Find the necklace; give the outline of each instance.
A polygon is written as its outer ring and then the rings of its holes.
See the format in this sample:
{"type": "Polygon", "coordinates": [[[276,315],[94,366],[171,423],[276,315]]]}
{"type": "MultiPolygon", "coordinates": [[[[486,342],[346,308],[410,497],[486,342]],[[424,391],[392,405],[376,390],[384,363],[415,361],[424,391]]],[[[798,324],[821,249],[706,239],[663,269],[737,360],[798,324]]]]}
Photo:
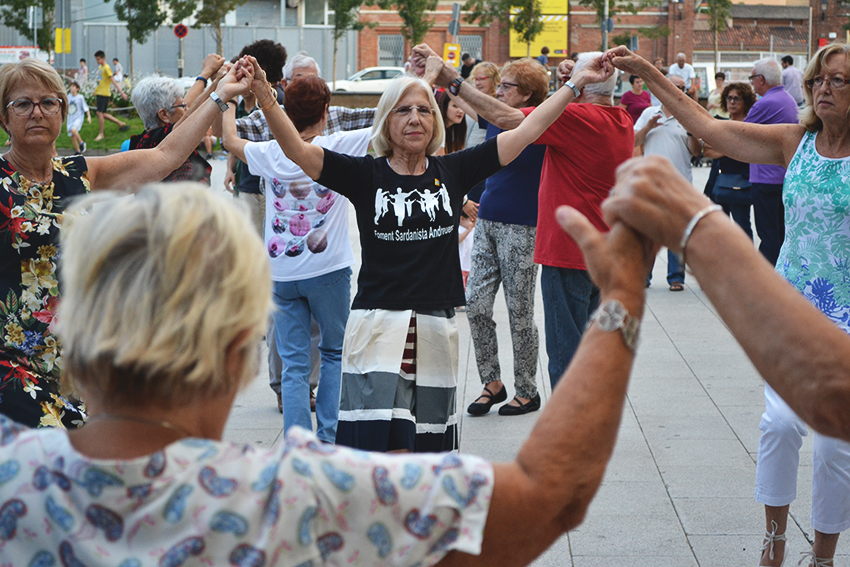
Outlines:
{"type": "Polygon", "coordinates": [[[124,416],[106,413],[107,414],[99,414],[88,419],[88,423],[100,420],[123,421],[128,421],[148,424],[171,430],[180,434],[181,438],[188,437],[197,437],[185,429],[166,421],[146,419],[144,418],[132,416],[124,416]]]}
{"type": "Polygon", "coordinates": [[[11,156],[7,152],[7,154],[3,156],[14,168],[18,173],[28,179],[32,183],[39,185],[44,185],[49,184],[52,180],[52,169],[49,180],[44,181],[39,181],[34,178],[34,176],[27,174],[17,163],[17,159],[13,160],[11,156]]]}

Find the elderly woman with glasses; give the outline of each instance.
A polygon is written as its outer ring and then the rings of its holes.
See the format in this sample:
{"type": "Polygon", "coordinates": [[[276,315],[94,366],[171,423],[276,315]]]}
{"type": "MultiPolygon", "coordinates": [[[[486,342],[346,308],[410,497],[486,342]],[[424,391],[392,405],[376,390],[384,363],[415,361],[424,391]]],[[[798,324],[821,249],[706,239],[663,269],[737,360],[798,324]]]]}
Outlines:
{"type": "MultiPolygon", "coordinates": [[[[188,105],[184,98],[184,89],[176,79],[162,76],[150,76],[141,80],[134,88],[131,99],[146,129],[144,133],[132,136],[130,142],[130,149],[155,148],[189,115],[188,105]]],[[[211,185],[211,165],[195,150],[181,166],[169,174],[163,181],[196,181],[211,185]]],[[[217,67],[212,71],[211,76],[215,75],[224,62],[223,58],[219,58],[217,67]]],[[[207,132],[197,139],[199,144],[204,138],[207,132]]]]}
{"type": "MultiPolygon", "coordinates": [[[[805,106],[801,109],[799,124],[759,124],[730,120],[714,120],[704,109],[669,84],[648,62],[621,46],[610,50],[605,56],[618,67],[643,77],[652,91],[692,134],[702,139],[719,153],[744,162],[787,167],[782,194],[786,231],[775,269],[793,286],[844,330],[850,334],[850,278],[846,272],[850,262],[850,221],[847,212],[850,205],[850,43],[826,45],[815,54],[804,72],[805,106]]],[[[800,446],[808,428],[770,386],[765,386],[766,410],[761,419],[755,499],[765,506],[766,532],[759,565],[778,567],[786,559],[785,534],[790,503],[795,499],[800,446]]],[[[820,567],[832,565],[839,534],[850,527],[850,444],[815,433],[814,440],[811,524],[815,531],[813,548],[804,553],[809,566],[820,567]]],[[[686,215],[685,226],[696,211],[671,212],[669,222],[671,227],[680,221],[679,214],[686,215]]],[[[703,216],[714,209],[702,209],[703,216]]]]}
{"type": "MultiPolygon", "coordinates": [[[[0,123],[11,139],[11,148],[0,160],[0,235],[2,239],[0,281],[0,413],[30,427],[80,425],[84,416],[81,405],[61,394],[58,383],[63,367],[61,345],[53,330],[60,296],[57,269],[60,254],[58,237],[68,199],[102,188],[135,186],[143,182],[161,180],[185,160],[220,110],[215,102],[205,97],[194,116],[156,149],[126,152],[102,157],[56,157],[55,143],[67,113],[67,100],[62,79],[52,67],[36,59],[25,59],[19,63],[3,65],[0,71],[0,123]]],[[[219,97],[227,100],[245,91],[251,76],[246,74],[239,83],[235,69],[215,87],[219,97]]]]}
{"type": "MultiPolygon", "coordinates": [[[[272,108],[265,114],[272,132],[285,153],[313,180],[347,197],[356,208],[363,262],[344,340],[341,397],[337,443],[368,450],[445,451],[457,448],[456,396],[458,348],[454,307],[465,303],[457,242],[458,225],[463,196],[470,188],[510,163],[559,116],[575,95],[566,88],[552,97],[520,128],[503,133],[478,146],[443,156],[435,156],[445,131],[429,81],[407,76],[396,79],[379,100],[371,143],[377,156],[351,157],[304,142],[283,112],[272,108]]],[[[599,59],[576,78],[583,84],[599,81],[612,73],[599,59]]],[[[428,63],[432,79],[442,71],[442,60],[434,56],[428,63]]],[[[260,102],[266,108],[268,94],[260,102]]]]}

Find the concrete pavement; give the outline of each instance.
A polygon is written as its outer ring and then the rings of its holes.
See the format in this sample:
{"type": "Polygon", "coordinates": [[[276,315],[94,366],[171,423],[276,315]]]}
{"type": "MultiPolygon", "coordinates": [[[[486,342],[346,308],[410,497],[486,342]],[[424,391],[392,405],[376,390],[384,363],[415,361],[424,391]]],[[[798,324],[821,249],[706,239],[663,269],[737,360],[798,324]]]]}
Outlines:
{"type": "MultiPolygon", "coordinates": [[[[762,381],[690,273],[683,293],[669,293],[666,283],[666,253],[657,258],[642,327],[642,335],[615,451],[602,485],[583,524],[565,536],[532,565],[590,567],[618,565],[638,567],[756,566],[762,540],[764,520],[762,507],[753,500],[759,419],[764,408],[762,381]]],[[[486,416],[475,418],[467,415],[464,408],[476,398],[481,389],[465,314],[457,313],[460,332],[459,404],[460,449],[498,462],[512,459],[540,414],[506,417],[493,410],[486,416]]],[[[269,446],[281,440],[282,420],[267,381],[267,370],[264,363],[256,380],[237,399],[225,432],[225,439],[269,446]]],[[[803,443],[798,488],[799,499],[792,504],[788,530],[790,567],[814,535],[809,522],[811,481],[811,435],[803,443]]],[[[501,366],[509,392],[513,396],[511,348],[506,306],[501,291],[495,305],[501,366]]],[[[544,405],[550,397],[546,367],[542,304],[538,287],[535,313],[541,340],[538,383],[544,405]]],[[[850,545],[845,537],[839,544],[836,565],[849,565],[850,545]]],[[[224,162],[214,160],[213,188],[220,189],[224,162]]],[[[356,257],[360,258],[356,224],[351,214],[351,233],[356,257]]],[[[708,169],[695,169],[695,186],[703,187],[708,169]]]]}

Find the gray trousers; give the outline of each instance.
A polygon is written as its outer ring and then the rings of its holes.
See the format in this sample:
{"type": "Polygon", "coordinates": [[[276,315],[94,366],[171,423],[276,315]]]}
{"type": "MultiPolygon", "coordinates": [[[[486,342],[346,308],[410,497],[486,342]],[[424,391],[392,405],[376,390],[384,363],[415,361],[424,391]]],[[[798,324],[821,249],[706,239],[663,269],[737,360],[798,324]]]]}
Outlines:
{"type": "Polygon", "coordinates": [[[516,395],[523,398],[532,398],[537,394],[536,377],[539,343],[538,331],[534,319],[534,300],[537,270],[538,266],[533,261],[536,227],[490,221],[479,218],[476,225],[472,255],[472,265],[466,289],[467,313],[479,374],[483,385],[501,379],[496,329],[493,313],[495,297],[500,284],[504,284],[504,293],[508,309],[513,348],[514,370],[514,380],[516,395]]]}

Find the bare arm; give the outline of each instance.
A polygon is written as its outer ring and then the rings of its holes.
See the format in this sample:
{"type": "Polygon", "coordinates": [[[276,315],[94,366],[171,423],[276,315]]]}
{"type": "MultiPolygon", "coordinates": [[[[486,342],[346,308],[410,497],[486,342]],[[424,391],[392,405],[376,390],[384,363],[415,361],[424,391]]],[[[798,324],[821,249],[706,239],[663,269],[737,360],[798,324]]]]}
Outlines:
{"type": "Polygon", "coordinates": [[[702,143],[698,137],[689,134],[687,139],[688,141],[688,148],[692,156],[697,157],[702,156],[702,143]]]}
{"type": "MultiPolygon", "coordinates": [[[[585,334],[571,363],[514,462],[495,466],[495,486],[485,529],[481,556],[473,556],[452,551],[439,565],[444,566],[472,565],[509,567],[528,564],[565,532],[580,524],[600,484],[615,443],[633,357],[619,332],[602,332],[595,323],[585,334]]],[[[633,316],[640,317],[643,309],[645,275],[653,254],[651,246],[636,239],[621,223],[604,236],[596,231],[585,218],[575,211],[563,207],[557,211],[559,221],[582,248],[592,277],[601,290],[601,302],[618,299],[633,316]]]]}
{"type": "Polygon", "coordinates": [[[645,140],[647,134],[653,129],[658,126],[658,122],[661,117],[660,113],[652,116],[649,120],[642,128],[635,130],[635,148],[643,144],[645,140]]]}
{"type": "MultiPolygon", "coordinates": [[[[222,142],[232,156],[246,163],[244,149],[248,142],[238,136],[235,122],[236,118],[236,112],[235,105],[231,104],[229,109],[223,113],[222,120],[222,142]]],[[[228,159],[228,165],[230,165],[230,156],[228,159]]]]}
{"type": "MultiPolygon", "coordinates": [[[[569,88],[562,88],[544,102],[521,122],[517,128],[500,133],[497,138],[500,163],[505,166],[514,159],[530,144],[542,135],[545,130],[560,117],[565,108],[575,97],[573,90],[569,88]]],[[[577,88],[581,89],[588,84],[603,81],[612,75],[614,70],[610,63],[606,63],[601,59],[589,63],[577,74],[572,79],[577,88]]]]}
{"type": "MultiPolygon", "coordinates": [[[[213,53],[207,55],[202,62],[202,69],[199,76],[208,80],[214,78],[226,60],[218,54],[213,53]]],[[[207,82],[195,81],[184,97],[184,101],[189,107],[206,90],[207,82]]]]}
{"type": "MultiPolygon", "coordinates": [[[[510,130],[517,127],[526,117],[519,109],[515,109],[488,95],[482,93],[465,81],[458,92],[460,98],[464,100],[476,116],[480,115],[492,124],[504,130],[510,130]]],[[[412,69],[421,75],[425,69],[425,61],[430,57],[436,57],[442,60],[431,48],[424,44],[413,47],[412,69]]],[[[457,70],[447,62],[443,62],[443,67],[440,73],[433,82],[439,86],[447,88],[452,81],[459,76],[457,70]]]]}
{"type": "MultiPolygon", "coordinates": [[[[737,226],[722,215],[711,214],[700,220],[688,242],[686,259],[705,292],[763,377],[804,420],[821,433],[850,441],[850,421],[847,410],[850,405],[850,337],[821,313],[775,271],[773,267],[754,249],[750,240],[737,226]]],[[[641,160],[631,160],[619,168],[612,196],[602,205],[607,222],[624,221],[652,239],[678,252],[685,226],[695,213],[710,204],[709,200],[690,186],[666,160],[657,156],[650,156],[641,160]]]]}
{"type": "MultiPolygon", "coordinates": [[[[207,97],[200,107],[182,127],[171,132],[155,149],[135,150],[106,156],[87,159],[89,181],[93,190],[134,187],[150,182],[160,181],[182,164],[189,156],[202,138],[213,121],[221,112],[217,104],[207,97]]],[[[250,84],[251,76],[235,66],[220,83],[217,92],[221,100],[229,100],[245,91],[250,84]]]]}
{"type": "Polygon", "coordinates": [[[265,75],[254,58],[249,56],[248,59],[260,77],[252,85],[252,89],[263,112],[271,133],[287,157],[298,165],[307,176],[316,181],[321,175],[324,161],[324,148],[303,141],[299,133],[271,92],[265,80],[265,75]]]}
{"type": "Polygon", "coordinates": [[[689,132],[706,141],[723,154],[747,163],[773,164],[787,167],[805,131],[800,125],[783,124],[765,125],[728,120],[724,121],[714,119],[704,108],[676,87],[649,62],[621,45],[606,52],[605,56],[618,68],[639,76],[644,80],[649,89],[689,132]]]}

